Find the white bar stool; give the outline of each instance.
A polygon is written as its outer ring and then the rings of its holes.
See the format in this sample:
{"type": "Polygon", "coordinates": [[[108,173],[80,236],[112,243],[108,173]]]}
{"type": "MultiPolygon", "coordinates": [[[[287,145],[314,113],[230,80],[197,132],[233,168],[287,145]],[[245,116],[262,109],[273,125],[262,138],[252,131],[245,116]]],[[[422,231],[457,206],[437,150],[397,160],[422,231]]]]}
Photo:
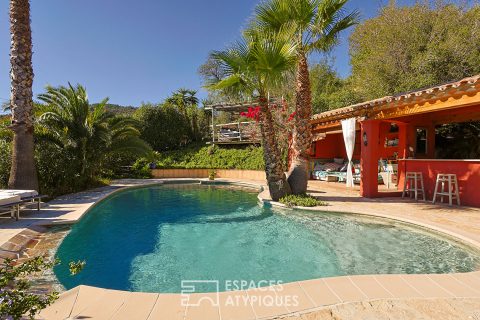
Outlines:
{"type": "Polygon", "coordinates": [[[458,182],[456,174],[438,174],[436,182],[435,190],[432,203],[435,204],[436,202],[437,196],[441,196],[440,201],[443,203],[444,196],[448,196],[449,201],[449,205],[452,206],[454,198],[457,202],[457,205],[461,206],[461,203],[459,195],[458,182]],[[448,184],[448,189],[449,190],[445,191],[445,185],[448,184]],[[441,185],[441,191],[438,190],[441,185]]]}
{"type": "Polygon", "coordinates": [[[426,201],[424,186],[423,176],[422,172],[406,172],[403,191],[402,196],[403,199],[404,197],[407,192],[412,199],[414,195],[415,200],[418,201],[419,192],[420,193],[421,193],[423,197],[423,201],[426,201]],[[419,188],[419,184],[420,182],[420,186],[419,188]]]}

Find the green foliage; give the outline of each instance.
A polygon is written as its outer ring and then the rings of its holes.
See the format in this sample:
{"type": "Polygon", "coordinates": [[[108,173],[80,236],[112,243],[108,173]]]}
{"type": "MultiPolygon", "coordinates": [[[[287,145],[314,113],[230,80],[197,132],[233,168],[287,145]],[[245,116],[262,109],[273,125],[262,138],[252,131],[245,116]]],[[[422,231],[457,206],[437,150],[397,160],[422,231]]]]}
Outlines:
{"type": "Polygon", "coordinates": [[[10,172],[11,162],[11,143],[8,141],[1,139],[0,140],[0,188],[6,188],[7,186],[10,172]]]}
{"type": "MultiPolygon", "coordinates": [[[[222,67],[222,63],[211,56],[209,56],[206,62],[199,67],[198,72],[202,79],[204,84],[207,86],[218,82],[222,79],[226,77],[225,72],[222,67]]],[[[225,88],[220,91],[209,91],[207,101],[203,101],[205,105],[220,103],[227,101],[234,102],[246,101],[250,96],[246,95],[241,91],[239,91],[234,88],[225,88]]],[[[232,121],[226,121],[222,123],[227,123],[232,121]]]]}
{"type": "Polygon", "coordinates": [[[215,180],[216,175],[216,171],[214,170],[210,170],[209,173],[209,180],[215,180]]]}
{"type": "MultiPolygon", "coordinates": [[[[113,114],[121,116],[132,116],[135,112],[138,109],[132,106],[122,106],[120,105],[107,103],[105,106],[106,111],[113,114]]],[[[95,107],[95,104],[93,104],[92,107],[95,107]]]]}
{"type": "Polygon", "coordinates": [[[326,203],[319,200],[312,196],[306,194],[303,194],[299,195],[287,195],[283,197],[279,200],[280,202],[281,203],[289,207],[307,207],[324,206],[328,205],[326,203]]]}
{"type": "MultiPolygon", "coordinates": [[[[39,256],[28,260],[18,265],[12,260],[6,259],[0,269],[0,317],[3,319],[10,319],[17,320],[22,319],[26,316],[30,319],[34,319],[38,313],[58,299],[58,292],[53,292],[46,294],[40,294],[32,292],[32,284],[31,280],[37,273],[48,271],[61,262],[57,259],[48,262],[44,258],[39,256]]],[[[82,270],[85,265],[85,261],[69,262],[70,271],[72,276],[76,275],[82,270]]]]}
{"type": "Polygon", "coordinates": [[[151,173],[150,164],[151,162],[153,162],[146,158],[139,158],[133,165],[130,173],[131,177],[141,179],[147,179],[152,177],[151,173]]]}
{"type": "Polygon", "coordinates": [[[291,43],[290,39],[280,32],[261,33],[251,29],[240,42],[239,41],[226,50],[212,53],[211,58],[218,63],[221,67],[224,78],[208,85],[209,90],[236,90],[250,96],[257,94],[261,96],[266,97],[269,90],[278,86],[286,80],[286,73],[294,68],[296,60],[295,53],[296,45],[291,43]]]}
{"type": "Polygon", "coordinates": [[[443,159],[480,159],[480,121],[475,122],[455,123],[441,126],[437,128],[436,144],[436,158],[443,159]]]}
{"type": "Polygon", "coordinates": [[[158,168],[183,168],[192,169],[196,168],[209,169],[232,169],[255,170],[264,170],[263,149],[259,147],[249,147],[241,149],[231,148],[196,146],[191,146],[185,149],[160,153],[156,162],[158,168]]]}
{"type": "Polygon", "coordinates": [[[352,70],[352,85],[363,100],[368,100],[454,80],[480,73],[480,12],[480,8],[478,4],[466,9],[454,4],[440,5],[431,8],[428,4],[418,3],[413,6],[401,7],[392,2],[388,6],[384,7],[377,17],[367,20],[358,26],[350,38],[350,50],[352,70]]]}
{"type": "Polygon", "coordinates": [[[11,124],[11,120],[10,116],[4,115],[0,115],[0,139],[12,140],[13,136],[13,132],[7,127],[11,124]]]}
{"type": "Polygon", "coordinates": [[[27,277],[33,274],[50,269],[52,269],[59,261],[47,262],[41,257],[36,257],[17,266],[10,260],[6,260],[0,270],[0,315],[2,319],[6,319],[10,318],[15,320],[20,319],[25,315],[31,319],[43,309],[55,301],[58,297],[58,292],[53,292],[45,295],[32,293],[30,292],[31,286],[31,282],[27,277]]]}
{"type": "Polygon", "coordinates": [[[308,54],[312,52],[329,52],[337,43],[340,32],[356,24],[359,17],[358,11],[353,11],[346,14],[345,6],[348,0],[327,0],[323,1],[311,0],[268,0],[260,3],[255,10],[255,19],[252,23],[251,28],[277,32],[282,31],[287,32],[291,40],[295,41],[299,52],[303,54],[308,54]]]}
{"type": "Polygon", "coordinates": [[[196,96],[196,91],[185,89],[180,89],[176,91],[161,104],[144,104],[135,112],[134,117],[139,121],[140,125],[141,137],[151,145],[154,150],[159,151],[172,150],[181,148],[192,142],[200,142],[209,135],[209,119],[208,115],[203,108],[198,108],[198,99],[196,96]]]}
{"type": "Polygon", "coordinates": [[[335,72],[327,61],[323,61],[320,63],[314,64],[310,69],[310,79],[312,95],[312,108],[314,114],[323,112],[347,106],[355,103],[360,102],[358,97],[352,88],[349,79],[343,79],[335,72]]]}
{"type": "Polygon", "coordinates": [[[196,96],[197,91],[181,88],[173,93],[170,97],[166,99],[165,104],[174,108],[182,115],[187,129],[189,142],[198,142],[204,139],[208,124],[208,120],[203,109],[198,109],[198,104],[199,100],[196,96]]]}
{"type": "Polygon", "coordinates": [[[107,178],[112,179],[131,178],[135,178],[136,174],[132,174],[131,167],[136,161],[139,157],[135,153],[125,152],[120,153],[108,155],[104,159],[105,166],[102,170],[101,176],[107,178]]]}
{"type": "Polygon", "coordinates": [[[0,188],[6,188],[7,186],[10,172],[12,151],[11,148],[12,135],[12,131],[7,127],[10,123],[10,117],[6,116],[0,116],[0,188]]]}
{"type": "Polygon", "coordinates": [[[161,151],[176,149],[185,146],[189,141],[189,130],[188,125],[185,121],[183,115],[175,108],[170,105],[159,105],[145,104],[139,108],[135,114],[135,118],[139,121],[140,125],[141,138],[151,145],[154,150],[161,151]]]}
{"type": "Polygon", "coordinates": [[[86,264],[86,261],[82,260],[84,261],[78,260],[80,261],[73,261],[69,262],[69,271],[72,276],[74,276],[81,272],[84,268],[86,264]]]}
{"type": "Polygon", "coordinates": [[[65,192],[71,192],[97,184],[98,179],[109,167],[108,160],[125,154],[139,156],[147,155],[152,150],[140,137],[137,120],[123,116],[117,116],[105,111],[106,99],[93,107],[89,103],[85,88],[79,85],[75,87],[70,85],[66,87],[47,87],[47,92],[38,96],[44,104],[37,106],[39,119],[36,129],[36,154],[41,186],[53,195],[65,192]]]}
{"type": "Polygon", "coordinates": [[[79,191],[86,187],[87,182],[76,169],[74,162],[76,158],[72,153],[56,145],[38,138],[35,148],[35,155],[39,180],[40,189],[42,193],[52,196],[79,191]]]}

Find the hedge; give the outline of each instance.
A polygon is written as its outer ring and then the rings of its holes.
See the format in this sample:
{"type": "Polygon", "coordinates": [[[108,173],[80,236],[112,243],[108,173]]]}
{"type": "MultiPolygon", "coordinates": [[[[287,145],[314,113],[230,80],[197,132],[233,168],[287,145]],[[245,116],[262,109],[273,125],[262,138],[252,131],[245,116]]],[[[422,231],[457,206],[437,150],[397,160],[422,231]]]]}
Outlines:
{"type": "Polygon", "coordinates": [[[156,162],[157,168],[162,169],[182,168],[187,169],[232,169],[255,170],[264,170],[263,149],[260,147],[232,148],[212,146],[195,146],[179,150],[163,152],[158,154],[156,162]]]}

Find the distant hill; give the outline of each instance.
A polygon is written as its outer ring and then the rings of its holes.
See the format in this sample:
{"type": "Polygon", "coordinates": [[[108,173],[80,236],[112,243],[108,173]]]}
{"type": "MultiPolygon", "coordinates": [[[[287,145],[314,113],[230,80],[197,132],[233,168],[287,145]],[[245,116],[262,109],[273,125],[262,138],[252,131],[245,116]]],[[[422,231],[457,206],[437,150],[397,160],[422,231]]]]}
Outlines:
{"type": "MultiPolygon", "coordinates": [[[[137,109],[136,107],[130,106],[123,106],[115,104],[107,104],[106,106],[106,110],[113,113],[117,115],[132,115],[137,109]]],[[[92,105],[95,106],[95,105],[96,104],[92,105]]]]}
{"type": "Polygon", "coordinates": [[[123,106],[115,104],[107,104],[106,107],[107,110],[115,114],[122,115],[132,115],[137,109],[136,107],[130,106],[123,106]]]}

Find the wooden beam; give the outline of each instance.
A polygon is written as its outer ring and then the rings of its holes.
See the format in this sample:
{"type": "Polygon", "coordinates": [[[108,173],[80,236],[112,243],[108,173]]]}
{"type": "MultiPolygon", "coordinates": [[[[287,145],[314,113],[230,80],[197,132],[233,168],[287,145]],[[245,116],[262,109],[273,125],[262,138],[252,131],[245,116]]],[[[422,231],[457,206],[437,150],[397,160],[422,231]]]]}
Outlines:
{"type": "Polygon", "coordinates": [[[472,106],[475,105],[479,105],[479,112],[480,110],[480,92],[476,92],[475,94],[471,95],[466,94],[466,93],[455,96],[451,96],[446,99],[437,99],[405,106],[400,108],[391,108],[377,112],[375,115],[371,115],[373,119],[388,119],[421,114],[433,112],[472,106]]]}
{"type": "Polygon", "coordinates": [[[436,116],[433,121],[434,125],[437,125],[453,123],[458,123],[476,121],[480,121],[480,105],[479,108],[478,112],[467,113],[461,114],[452,114],[448,115],[436,116]]]}
{"type": "Polygon", "coordinates": [[[332,123],[339,123],[340,120],[346,119],[352,116],[366,116],[370,119],[389,119],[458,108],[480,104],[480,75],[466,78],[459,81],[447,83],[442,85],[422,89],[393,96],[389,96],[322,113],[314,116],[311,120],[311,125],[318,125],[314,129],[321,130],[327,128],[332,123]]]}

